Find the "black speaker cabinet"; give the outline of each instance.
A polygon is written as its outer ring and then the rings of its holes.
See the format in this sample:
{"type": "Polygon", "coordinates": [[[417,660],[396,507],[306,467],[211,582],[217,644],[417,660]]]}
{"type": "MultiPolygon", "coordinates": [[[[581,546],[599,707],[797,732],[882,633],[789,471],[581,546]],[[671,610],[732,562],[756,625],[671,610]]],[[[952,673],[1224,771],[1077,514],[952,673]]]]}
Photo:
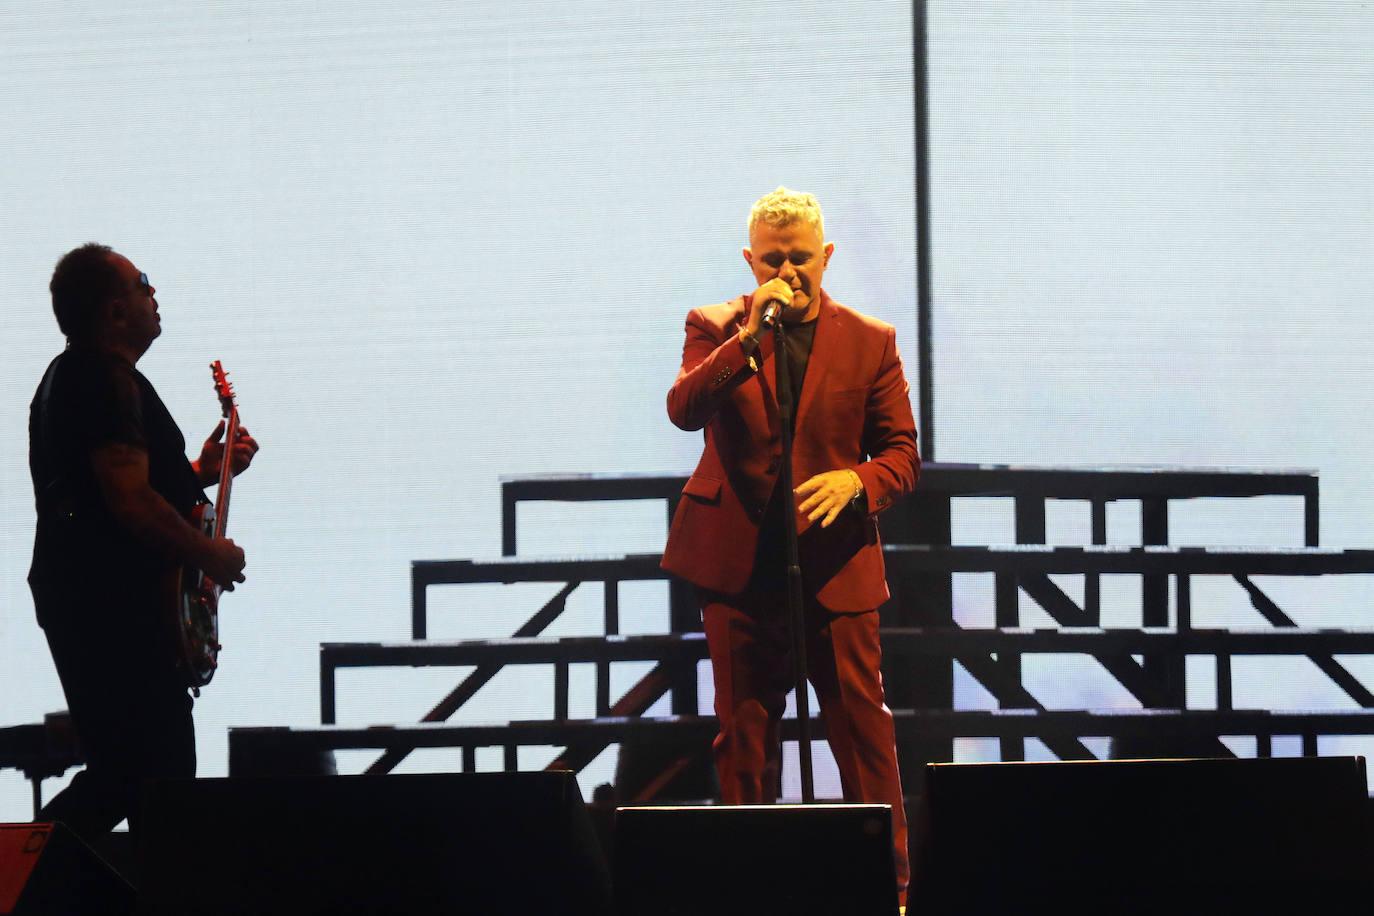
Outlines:
{"type": "Polygon", "coordinates": [[[482,914],[605,914],[611,907],[609,877],[574,776],[565,772],[442,775],[326,776],[181,780],[152,783],[146,793],[139,912],[145,914],[482,914]]]}
{"type": "Polygon", "coordinates": [[[921,845],[930,859],[919,864],[922,882],[909,901],[919,912],[964,913],[1036,911],[1058,913],[1177,912],[1181,913],[1322,912],[1349,893],[1366,893],[1367,799],[1364,758],[1193,759],[1051,763],[931,764],[926,770],[928,811],[921,845]]]}
{"type": "Polygon", "coordinates": [[[134,912],[135,890],[82,841],[59,823],[0,824],[0,913],[9,916],[86,916],[90,914],[128,914],[134,912]]]}
{"type": "Polygon", "coordinates": [[[897,909],[891,813],[886,805],[629,807],[617,809],[615,832],[615,882],[617,914],[624,916],[751,916],[776,913],[794,916],[895,916],[897,909]]]}

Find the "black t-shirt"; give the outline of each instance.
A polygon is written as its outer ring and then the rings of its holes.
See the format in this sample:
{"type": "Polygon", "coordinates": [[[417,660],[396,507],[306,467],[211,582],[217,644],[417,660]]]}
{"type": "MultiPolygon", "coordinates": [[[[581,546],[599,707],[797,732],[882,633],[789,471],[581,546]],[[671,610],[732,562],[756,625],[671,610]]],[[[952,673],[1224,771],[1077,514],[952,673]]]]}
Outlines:
{"type": "Polygon", "coordinates": [[[785,335],[789,381],[792,394],[793,412],[794,417],[798,405],[818,322],[814,319],[789,327],[785,335]]]}
{"type": "MultiPolygon", "coordinates": [[[[77,586],[90,593],[92,607],[117,603],[142,603],[152,596],[159,576],[172,564],[166,557],[136,539],[111,515],[104,502],[89,458],[95,449],[110,442],[128,443],[148,452],[150,486],[184,515],[206,498],[185,455],[185,439],[150,382],[128,362],[114,354],[91,347],[71,346],[52,361],[32,401],[30,416],[30,464],[38,515],[33,560],[29,578],[36,596],[69,594],[77,586]]],[[[40,625],[48,626],[42,600],[37,601],[40,625]]]]}

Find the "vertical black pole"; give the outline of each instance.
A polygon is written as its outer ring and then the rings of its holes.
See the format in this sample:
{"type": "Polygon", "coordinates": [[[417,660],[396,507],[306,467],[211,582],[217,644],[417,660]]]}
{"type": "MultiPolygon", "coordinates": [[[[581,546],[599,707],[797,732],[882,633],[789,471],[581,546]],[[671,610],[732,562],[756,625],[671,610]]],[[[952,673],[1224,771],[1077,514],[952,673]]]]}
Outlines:
{"type": "Polygon", "coordinates": [[[923,461],[933,461],[935,457],[933,403],[932,298],[930,231],[930,201],[927,39],[927,0],[913,0],[913,54],[916,203],[917,319],[918,346],[920,454],[923,461]]]}
{"type": "Polygon", "coordinates": [[[810,742],[810,723],[804,601],[800,566],[792,462],[795,410],[795,403],[788,360],[784,322],[779,319],[774,326],[777,399],[782,449],[780,474],[775,497],[783,500],[783,508],[779,515],[784,528],[787,565],[786,573],[799,748],[799,765],[803,804],[812,804],[815,800],[812,756],[810,742]]]}

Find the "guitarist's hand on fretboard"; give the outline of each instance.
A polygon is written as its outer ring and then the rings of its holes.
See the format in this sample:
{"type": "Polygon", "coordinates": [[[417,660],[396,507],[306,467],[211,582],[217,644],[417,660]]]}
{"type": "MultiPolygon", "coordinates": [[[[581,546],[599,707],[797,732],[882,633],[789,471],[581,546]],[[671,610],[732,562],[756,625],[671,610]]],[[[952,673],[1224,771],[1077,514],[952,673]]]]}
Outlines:
{"type": "MultiPolygon", "coordinates": [[[[217,482],[220,474],[224,451],[222,439],[226,424],[221,420],[205,441],[198,459],[191,464],[200,483],[205,487],[217,482]]],[[[249,467],[260,445],[241,425],[237,431],[231,459],[231,473],[236,476],[249,467]]]]}

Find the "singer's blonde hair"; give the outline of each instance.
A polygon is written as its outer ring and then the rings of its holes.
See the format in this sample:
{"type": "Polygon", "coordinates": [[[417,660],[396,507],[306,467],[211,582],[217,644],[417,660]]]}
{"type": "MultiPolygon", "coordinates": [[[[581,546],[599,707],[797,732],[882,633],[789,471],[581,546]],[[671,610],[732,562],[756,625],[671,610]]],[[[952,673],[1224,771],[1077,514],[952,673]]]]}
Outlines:
{"type": "Polygon", "coordinates": [[[804,221],[814,226],[824,240],[824,226],[821,208],[815,196],[809,193],[794,191],[783,186],[778,188],[760,198],[751,209],[748,221],[748,229],[751,235],[756,225],[761,222],[775,228],[782,228],[804,221]]]}

